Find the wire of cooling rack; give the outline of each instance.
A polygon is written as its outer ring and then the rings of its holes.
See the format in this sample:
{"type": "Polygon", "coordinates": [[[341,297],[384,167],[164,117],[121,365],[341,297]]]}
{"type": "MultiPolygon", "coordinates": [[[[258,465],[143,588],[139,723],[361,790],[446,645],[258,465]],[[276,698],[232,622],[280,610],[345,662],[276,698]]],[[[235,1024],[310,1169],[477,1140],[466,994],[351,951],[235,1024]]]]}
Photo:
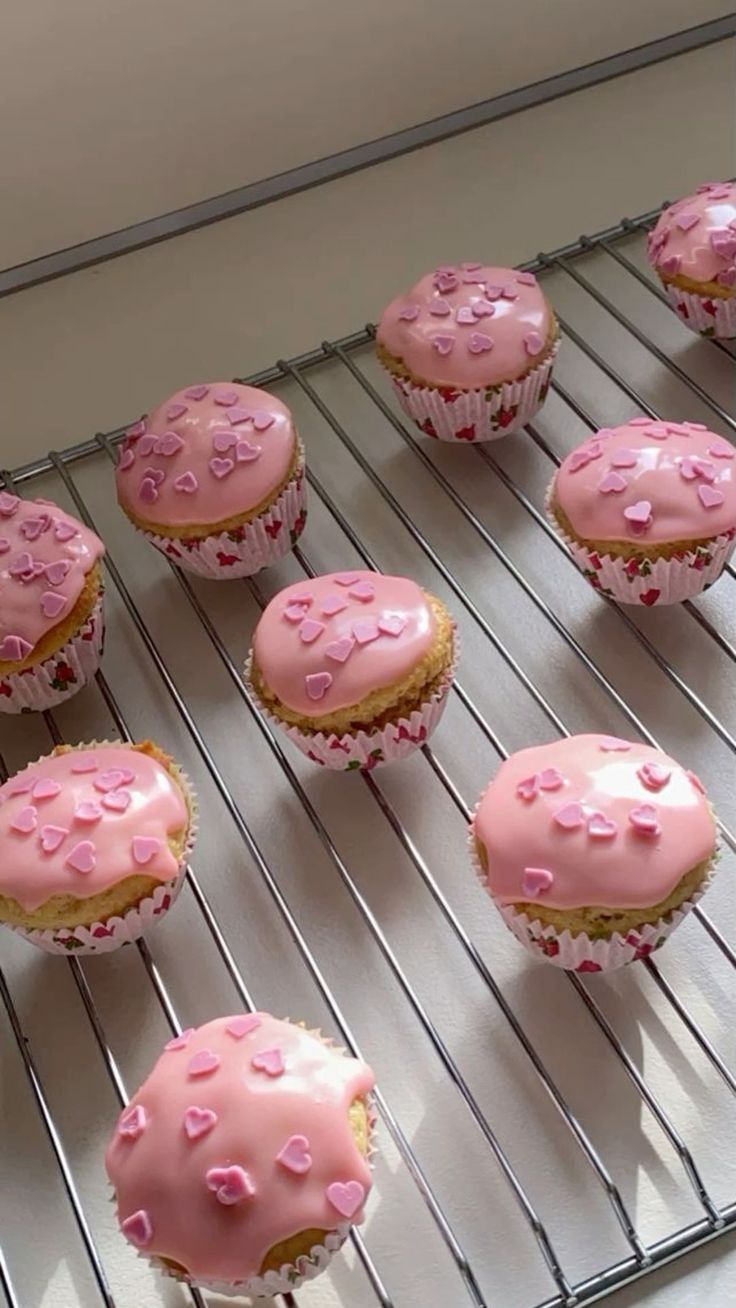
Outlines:
{"type": "MultiPolygon", "coordinates": [[[[484,958],[460,920],[375,775],[363,774],[364,786],[500,1012],[578,1150],[600,1184],[629,1249],[627,1256],[583,1281],[571,1282],[543,1220],[459,1065],[413,987],[395,951],[278,740],[251,701],[234,660],[188,578],[171,564],[172,573],[288,784],[439,1061],[445,1069],[533,1235],[555,1289],[537,1308],[570,1308],[592,1302],[736,1226],[736,1203],[718,1205],[705,1185],[696,1159],[590,990],[577,976],[568,975],[571,986],[678,1160],[704,1216],[648,1246],[642,1239],[614,1174],[583,1127],[484,958]]],[[[294,382],[451,590],[510,671],[558,733],[568,734],[568,727],[364,454],[345,426],[305,375],[329,361],[343,369],[444,493],[597,686],[643,740],[656,745],[656,739],[601,668],[526,577],[427,452],[426,446],[384,400],[357,360],[375,333],[371,326],[247,378],[251,384],[266,385],[289,379],[294,382]]],[[[186,728],[250,856],[346,1046],[357,1055],[361,1051],[292,908],[176,684],[134,598],[109,553],[105,564],[119,597],[143,643],[169,700],[186,728]]],[[[661,349],[579,269],[586,255],[600,251],[660,300],[658,288],[616,244],[648,229],[654,213],[618,224],[522,265],[543,275],[553,270],[568,278],[734,432],[736,419],[661,349]]],[[[6,979],[0,970],[0,992],[40,1117],[47,1132],[102,1302],[109,1308],[116,1306],[67,1155],[6,979]]],[[[395,1113],[379,1089],[377,1109],[451,1259],[466,1299],[479,1308],[496,1301],[487,1276],[471,1263],[395,1113]]],[[[4,474],[6,484],[21,487],[43,473],[56,472],[87,524],[96,526],[72,470],[75,464],[105,450],[111,458],[122,428],[4,474]]],[[[624,610],[605,602],[667,679],[734,755],[736,738],[624,610]]],[[[736,1094],[736,1077],[697,1020],[650,958],[644,964],[678,1022],[688,1031],[731,1094],[736,1094]]],[[[118,1102],[126,1102],[126,1087],[94,999],[94,989],[79,958],[67,961],[118,1102]]],[[[250,989],[194,869],[187,868],[187,882],[226,971],[245,1007],[253,1008],[250,989]]],[[[564,335],[642,412],[659,416],[631,384],[570,322],[561,318],[564,335]]],[[[555,544],[560,544],[541,513],[487,447],[472,452],[555,544]]],[[[313,492],[367,567],[378,569],[378,563],[314,472],[307,473],[313,492]]],[[[139,956],[172,1032],[182,1027],[148,944],[138,943],[139,956]]],[[[395,1303],[359,1232],[353,1245],[376,1301],[385,1308],[395,1303]]],[[[464,819],[471,815],[468,803],[429,745],[423,747],[426,763],[464,819]]],[[[460,681],[453,691],[501,759],[509,752],[460,681]]],[[[96,685],[122,739],[131,738],[120,704],[105,676],[99,672],[96,685]]],[[[684,610],[729,659],[736,661],[736,651],[693,602],[684,610]]],[[[736,953],[700,906],[694,911],[701,926],[729,964],[736,967],[736,953]]],[[[599,425],[560,382],[553,381],[555,395],[589,428],[599,425]]],[[[0,1249],[0,1285],[11,1308],[19,1303],[8,1262],[0,1249]]],[[[528,435],[552,465],[560,460],[534,424],[528,435]]],[[[315,571],[304,546],[294,554],[306,577],[315,571]]],[[[54,743],[63,739],[53,714],[43,715],[54,743]]],[[[261,607],[265,601],[257,581],[243,583],[261,607]]],[[[721,824],[724,842],[736,852],[736,836],[721,824]]],[[[722,342],[708,344],[733,358],[722,342]]],[[[204,1298],[194,1290],[191,1299],[200,1308],[204,1298]]]]}

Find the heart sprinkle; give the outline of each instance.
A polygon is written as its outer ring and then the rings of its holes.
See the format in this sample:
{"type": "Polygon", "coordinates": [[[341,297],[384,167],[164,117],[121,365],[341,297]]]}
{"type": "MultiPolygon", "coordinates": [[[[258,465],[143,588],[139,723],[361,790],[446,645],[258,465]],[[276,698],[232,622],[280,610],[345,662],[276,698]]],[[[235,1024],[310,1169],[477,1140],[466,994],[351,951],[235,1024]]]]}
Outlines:
{"type": "Polygon", "coordinates": [[[516,796],[526,801],[533,799],[538,790],[538,774],[534,774],[518,782],[516,789],[516,796]]]}
{"type": "Polygon", "coordinates": [[[547,791],[555,791],[561,788],[564,784],[564,778],[560,772],[554,768],[548,768],[541,771],[537,776],[537,783],[540,790],[547,791]]]}
{"type": "Polygon", "coordinates": [[[297,1134],[290,1137],[276,1156],[276,1161],[288,1170],[298,1175],[306,1174],[312,1166],[313,1159],[309,1151],[309,1142],[306,1136],[297,1134]]]}
{"type": "Polygon", "coordinates": [[[212,474],[219,480],[223,479],[233,472],[235,465],[234,461],[230,458],[225,458],[213,457],[209,462],[208,466],[212,474]]]}
{"type": "Polygon", "coordinates": [[[255,1188],[246,1171],[237,1165],[232,1165],[225,1167],[217,1167],[209,1169],[206,1174],[206,1180],[207,1188],[215,1193],[218,1202],[224,1205],[231,1206],[239,1203],[255,1194],[255,1188]]]}
{"type": "Polygon", "coordinates": [[[95,870],[96,866],[96,850],[92,841],[84,840],[75,845],[67,857],[66,865],[79,873],[85,875],[95,870]]]}
{"type": "Polygon", "coordinates": [[[321,612],[323,616],[331,617],[345,610],[348,606],[348,602],[340,596],[336,594],[331,594],[326,597],[321,606],[321,612]]]}
{"type": "Polygon", "coordinates": [[[187,470],[175,479],[173,483],[174,490],[181,493],[192,494],[196,492],[199,488],[199,484],[195,475],[191,470],[187,470]]]}
{"type": "Polygon", "coordinates": [[[343,638],[333,641],[326,645],[324,649],[325,656],[338,663],[344,663],[349,657],[355,647],[356,641],[351,637],[343,637],[343,638]]]}
{"type": "Polygon", "coordinates": [[[324,671],[319,673],[308,674],[305,678],[305,686],[307,695],[311,701],[318,701],[322,699],[333,683],[332,675],[328,672],[324,671]]]}
{"type": "Polygon", "coordinates": [[[93,824],[102,819],[103,813],[101,807],[96,803],[89,801],[81,801],[75,809],[73,816],[74,821],[81,824],[93,824]]]}
{"type": "Polygon", "coordinates": [[[281,1050],[276,1047],[271,1049],[261,1051],[252,1057],[251,1064],[256,1071],[262,1071],[272,1078],[280,1077],[285,1072],[285,1066],[281,1050]]]}
{"type": "Polygon", "coordinates": [[[534,898],[551,887],[554,880],[553,874],[548,869],[525,866],[521,884],[522,893],[525,897],[534,898]]]}
{"type": "Polygon", "coordinates": [[[589,836],[596,839],[609,839],[615,837],[618,831],[618,825],[616,821],[608,818],[603,812],[598,811],[588,816],[587,827],[589,836]]]}
{"type": "Polygon", "coordinates": [[[189,1140],[194,1141],[209,1133],[219,1121],[217,1113],[210,1109],[196,1106],[191,1106],[186,1109],[183,1122],[185,1132],[189,1140]]]}
{"type": "Polygon", "coordinates": [[[349,589],[349,593],[350,597],[365,603],[372,601],[375,597],[375,589],[372,583],[368,581],[359,581],[349,589]]]}
{"type": "Polygon", "coordinates": [[[483,333],[473,332],[468,338],[467,343],[467,347],[470,353],[475,355],[488,352],[493,348],[494,343],[491,337],[483,333]]]}
{"type": "Polygon", "coordinates": [[[131,850],[134,861],[139,865],[145,866],[160,852],[162,845],[161,839],[146,836],[142,837],[138,836],[133,838],[131,845],[131,850]]]}
{"type": "Polygon", "coordinates": [[[205,398],[209,392],[209,386],[205,384],[198,384],[188,388],[184,393],[186,398],[199,401],[205,398]]]}
{"type": "Polygon", "coordinates": [[[226,1032],[238,1041],[258,1029],[262,1026],[262,1019],[254,1012],[233,1018],[226,1026],[226,1032]]]}
{"type": "Polygon", "coordinates": [[[39,835],[40,839],[41,848],[44,853],[53,853],[57,851],[70,832],[66,829],[52,824],[48,824],[41,827],[39,835]]]}
{"type": "Polygon", "coordinates": [[[194,1028],[187,1028],[167,1042],[164,1047],[165,1051],[177,1051],[186,1048],[195,1030],[194,1028]]]}
{"type": "Polygon", "coordinates": [[[106,809],[115,812],[125,812],[131,803],[131,794],[126,790],[122,789],[105,794],[102,799],[102,806],[106,809]]]}
{"type": "Polygon", "coordinates": [[[141,1104],[126,1110],[118,1121],[118,1134],[123,1138],[135,1141],[142,1135],[148,1123],[147,1115],[145,1109],[141,1104]]]}
{"type": "Polygon", "coordinates": [[[368,618],[355,621],[352,625],[352,633],[359,645],[365,645],[371,643],[380,637],[380,633],[377,620],[374,618],[368,618]]]}
{"type": "Polygon", "coordinates": [[[537,355],[543,347],[544,341],[539,332],[532,331],[524,335],[523,342],[526,353],[532,356],[537,355]]]}
{"type": "Polygon", "coordinates": [[[670,769],[655,761],[643,763],[637,770],[637,775],[646,788],[655,791],[663,789],[668,783],[672,774],[670,769]]]}
{"type": "Polygon", "coordinates": [[[585,817],[582,805],[577,802],[571,802],[556,810],[553,816],[555,823],[565,830],[573,830],[582,826],[585,821],[585,817]]]}
{"type": "Polygon", "coordinates": [[[31,652],[33,646],[21,637],[13,634],[5,637],[0,644],[0,660],[6,660],[12,662],[18,662],[26,658],[31,652]]]}
{"type": "Polygon", "coordinates": [[[235,405],[238,399],[238,392],[233,390],[222,390],[215,392],[213,398],[215,403],[222,406],[229,407],[235,405]]]}
{"type": "Polygon", "coordinates": [[[720,507],[724,502],[725,497],[722,491],[716,487],[712,486],[708,483],[702,484],[698,485],[697,491],[698,497],[703,507],[707,509],[720,507]]]}
{"type": "Polygon", "coordinates": [[[628,817],[631,825],[637,833],[650,837],[655,837],[661,834],[661,827],[658,820],[656,806],[649,804],[644,804],[630,810],[628,817]]]}
{"type": "Polygon", "coordinates": [[[141,1209],[121,1221],[121,1230],[128,1240],[136,1247],[143,1248],[149,1244],[153,1236],[153,1227],[149,1215],[145,1210],[141,1209]]]}
{"type": "Polygon", "coordinates": [[[632,747],[631,743],[619,738],[608,736],[603,736],[600,741],[599,748],[604,752],[628,752],[632,747]]]}
{"type": "Polygon", "coordinates": [[[399,320],[408,321],[413,321],[419,316],[419,308],[415,305],[407,305],[398,313],[399,320]]]}
{"type": "Polygon", "coordinates": [[[189,1077],[195,1078],[207,1076],[212,1074],[219,1068],[221,1060],[218,1054],[206,1048],[197,1052],[189,1061],[187,1068],[187,1073],[189,1077]]]}
{"type": "Polygon", "coordinates": [[[298,630],[300,639],[304,644],[312,644],[326,629],[325,624],[316,620],[309,618],[305,618],[301,623],[298,630]]]}
{"type": "Polygon", "coordinates": [[[20,810],[10,823],[11,830],[23,835],[29,835],[36,829],[38,816],[36,807],[32,805],[27,805],[20,810]]]}
{"type": "Polygon", "coordinates": [[[330,1204],[346,1219],[351,1219],[361,1207],[365,1198],[365,1188],[360,1182],[352,1180],[348,1182],[334,1182],[326,1187],[326,1196],[330,1204]]]}
{"type": "Polygon", "coordinates": [[[603,494],[618,493],[622,492],[627,488],[628,484],[627,479],[619,473],[614,471],[610,471],[604,475],[598,483],[597,488],[599,492],[603,494]]]}
{"type": "Polygon", "coordinates": [[[626,507],[623,511],[624,516],[629,523],[636,534],[641,534],[652,523],[652,508],[651,503],[647,500],[641,500],[632,505],[626,507]]]}
{"type": "Polygon", "coordinates": [[[432,339],[432,346],[439,355],[444,357],[449,355],[454,348],[455,341],[454,337],[447,335],[435,335],[432,339]]]}
{"type": "Polygon", "coordinates": [[[397,614],[390,614],[385,616],[379,617],[377,624],[380,633],[386,635],[396,638],[399,637],[408,624],[408,620],[405,616],[397,614]]]}
{"type": "Polygon", "coordinates": [[[451,305],[444,299],[439,297],[432,300],[429,307],[429,311],[431,315],[439,317],[449,316],[451,312],[451,305]]]}
{"type": "Polygon", "coordinates": [[[41,801],[54,798],[60,794],[62,788],[60,784],[51,778],[39,778],[34,783],[32,791],[32,796],[35,801],[41,801]]]}

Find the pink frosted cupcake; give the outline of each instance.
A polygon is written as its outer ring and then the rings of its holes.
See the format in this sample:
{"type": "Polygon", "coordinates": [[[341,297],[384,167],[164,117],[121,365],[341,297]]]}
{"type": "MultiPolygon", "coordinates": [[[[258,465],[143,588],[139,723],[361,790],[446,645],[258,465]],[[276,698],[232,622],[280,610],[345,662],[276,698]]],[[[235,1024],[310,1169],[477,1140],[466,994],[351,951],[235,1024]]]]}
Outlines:
{"type": "Polygon", "coordinates": [[[455,625],[443,604],[410,580],[361,570],[329,574],[287,587],[272,599],[257,624],[245,678],[262,711],[314,762],[339,770],[367,769],[402,758],[424,744],[442,716],[456,661],[455,625]]]}
{"type": "Polygon", "coordinates": [[[133,1247],[171,1278],[217,1292],[259,1298],[287,1292],[322,1272],[354,1226],[363,1220],[363,1207],[371,1187],[372,1071],[363,1063],[331,1047],[319,1034],[261,1012],[217,1019],[169,1041],[147,1080],[121,1115],[106,1154],[106,1169],[114,1190],[121,1230],[133,1247]]]}
{"type": "Polygon", "coordinates": [[[596,590],[623,603],[641,603],[648,606],[680,602],[705,590],[722,572],[736,544],[736,449],[728,442],[699,423],[670,423],[639,417],[613,429],[602,429],[565,457],[548,491],[547,509],[550,521],[567,545],[577,565],[596,590]]]}
{"type": "Polygon", "coordinates": [[[698,187],[695,193],[665,208],[648,238],[648,256],[677,314],[692,330],[707,337],[736,338],[736,185],[732,183],[707,183],[698,187]]]}
{"type": "Polygon", "coordinates": [[[397,298],[383,312],[377,330],[377,355],[391,377],[401,407],[425,434],[442,440],[473,442],[489,441],[521,429],[541,407],[548,389],[553,362],[560,341],[555,316],[534,275],[508,268],[466,263],[441,267],[421,279],[408,293],[397,298]]]}
{"type": "Polygon", "coordinates": [[[193,385],[177,392],[129,430],[120,452],[116,472],[118,499],[125,513],[152,544],[180,566],[199,575],[219,580],[247,576],[281,559],[296,543],[305,525],[304,452],[289,410],[281,401],[259,389],[230,383],[193,385]]]}
{"type": "Polygon", "coordinates": [[[105,550],[102,541],[80,522],[47,500],[24,501],[4,491],[0,492],[0,712],[15,713],[48,709],[72,696],[91,680],[98,667],[104,635],[103,610],[103,581],[100,562],[105,550]]]}
{"type": "Polygon", "coordinates": [[[699,779],[657,749],[612,737],[591,733],[516,752],[504,762],[479,802],[471,828],[471,851],[477,871],[510,930],[532,954],[563,968],[585,972],[609,970],[646,956],[660,947],[708,887],[718,853],[715,821],[699,779]]]}

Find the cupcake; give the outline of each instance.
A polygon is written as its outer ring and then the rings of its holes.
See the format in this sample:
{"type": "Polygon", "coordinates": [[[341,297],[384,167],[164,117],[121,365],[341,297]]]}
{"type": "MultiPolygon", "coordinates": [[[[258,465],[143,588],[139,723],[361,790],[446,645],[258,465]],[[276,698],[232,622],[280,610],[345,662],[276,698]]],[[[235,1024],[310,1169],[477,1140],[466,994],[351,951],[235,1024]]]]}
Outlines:
{"type": "Polygon", "coordinates": [[[539,411],[548,390],[553,361],[560,341],[555,316],[534,275],[508,268],[466,263],[441,267],[423,277],[408,293],[397,298],[383,312],[376,332],[378,358],[390,374],[400,405],[425,434],[442,441],[487,442],[520,429],[539,411]]]}
{"type": "Polygon", "coordinates": [[[190,386],[176,393],[128,430],[118,458],[116,477],[119,503],[130,520],[164,554],[185,569],[207,578],[224,579],[248,576],[280,560],[296,543],[305,525],[304,452],[290,412],[281,401],[261,390],[239,384],[213,383],[190,386]]]}
{"type": "Polygon", "coordinates": [[[10,713],[48,709],[69,698],[90,681],[97,669],[103,642],[103,582],[100,562],[105,550],[101,540],[73,517],[48,500],[25,501],[3,490],[0,494],[0,711],[10,713]]]}
{"type": "Polygon", "coordinates": [[[371,1187],[369,1156],[373,1114],[369,1096],[375,1080],[367,1065],[331,1047],[319,1034],[260,1012],[216,1019],[169,1040],[150,1075],[120,1117],[106,1154],[106,1169],[114,1191],[121,1231],[136,1249],[169,1277],[206,1289],[258,1298],[288,1291],[322,1272],[353,1226],[363,1220],[363,1205],[371,1187]]]}
{"type": "Polygon", "coordinates": [[[0,789],[0,922],[48,952],[86,954],[110,951],[138,937],[168,910],[179,891],[195,831],[194,799],[187,780],[175,763],[151,742],[136,744],[95,744],[72,747],[63,745],[8,780],[0,789]]]}
{"type": "Polygon", "coordinates": [[[648,236],[647,245],[649,260],[661,281],[673,308],[689,328],[707,337],[736,338],[736,183],[707,183],[698,187],[695,193],[665,208],[648,236]]]}
{"type": "Polygon", "coordinates": [[[677,603],[700,593],[717,580],[733,551],[736,538],[736,449],[701,423],[670,423],[639,416],[616,428],[600,430],[565,457],[548,490],[547,507],[549,520],[568,547],[576,563],[594,588],[619,602],[648,605],[677,603]]]}
{"type": "Polygon", "coordinates": [[[452,679],[456,657],[455,625],[443,604],[410,580],[362,570],[328,574],[285,588],[270,601],[257,624],[245,679],[260,708],[313,762],[340,770],[368,769],[403,758],[425,742],[440,720],[452,679]]]}
{"type": "Polygon", "coordinates": [[[471,850],[476,869],[509,929],[531,953],[565,969],[587,972],[613,969],[648,955],[660,947],[706,889],[716,862],[717,842],[715,820],[698,778],[659,750],[613,737],[587,734],[516,752],[503,763],[477,805],[471,829],[471,850]]]}

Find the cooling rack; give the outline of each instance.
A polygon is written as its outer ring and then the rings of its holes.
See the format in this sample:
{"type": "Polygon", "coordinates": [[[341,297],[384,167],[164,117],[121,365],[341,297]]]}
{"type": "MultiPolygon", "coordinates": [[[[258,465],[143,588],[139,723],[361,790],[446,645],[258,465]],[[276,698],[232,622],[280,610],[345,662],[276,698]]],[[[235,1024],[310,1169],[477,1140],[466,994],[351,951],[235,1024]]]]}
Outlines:
{"type": "Polygon", "coordinates": [[[549,400],[525,435],[467,450],[431,443],[405,423],[373,358],[371,325],[247,378],[277,391],[295,411],[309,451],[310,523],[299,547],[277,570],[225,586],[192,580],[146,546],[115,508],[110,462],[123,429],[86,440],[3,475],[21,494],[54,497],[100,532],[107,542],[108,647],[96,684],[53,713],[0,721],[3,776],[62,740],[154,737],[184,763],[201,795],[201,833],[177,908],[146,941],[103,958],[45,958],[8,934],[2,941],[0,1285],[8,1306],[210,1304],[216,1297],[161,1282],[118,1236],[100,1161],[109,1126],[169,1034],[219,1013],[257,1006],[312,1021],[376,1067],[381,1148],[368,1218],[325,1277],[280,1300],[292,1307],[554,1308],[594,1302],[736,1226],[734,977],[736,925],[728,887],[736,849],[736,631],[733,570],[706,596],[669,611],[626,611],[590,591],[545,523],[543,494],[555,465],[591,428],[639,414],[701,421],[734,439],[734,355],[731,345],[692,337],[670,312],[643,259],[649,213],[530,261],[559,312],[564,339],[549,400]],[[724,858],[714,888],[661,954],[608,977],[570,975],[533,964],[505,930],[469,871],[464,838],[471,807],[500,759],[512,749],[579,729],[609,731],[660,744],[702,774],[720,814],[724,858]],[[358,564],[412,575],[444,598],[458,619],[463,651],[458,683],[433,744],[397,768],[357,775],[323,775],[274,735],[252,706],[239,674],[258,612],[278,588],[307,574],[358,564]]]}

